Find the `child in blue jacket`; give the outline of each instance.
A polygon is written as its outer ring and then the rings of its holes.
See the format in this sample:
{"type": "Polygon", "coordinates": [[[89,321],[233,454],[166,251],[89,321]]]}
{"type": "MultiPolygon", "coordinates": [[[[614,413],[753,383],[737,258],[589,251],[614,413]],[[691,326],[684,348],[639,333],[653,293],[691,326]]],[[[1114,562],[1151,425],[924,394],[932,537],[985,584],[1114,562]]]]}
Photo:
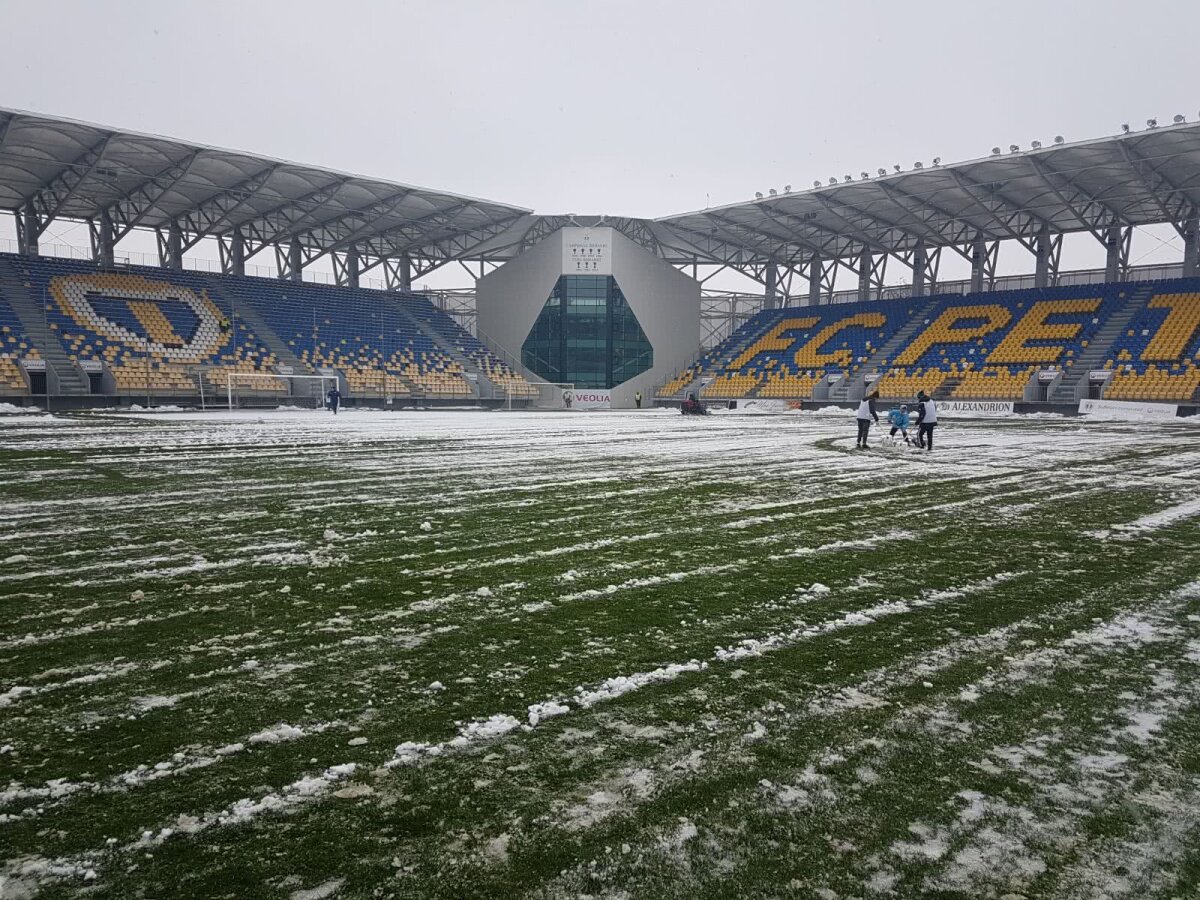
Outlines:
{"type": "Polygon", "coordinates": [[[891,409],[888,414],[888,419],[891,425],[889,436],[894,438],[898,430],[902,435],[906,444],[911,443],[907,431],[910,419],[907,405],[891,409]]]}

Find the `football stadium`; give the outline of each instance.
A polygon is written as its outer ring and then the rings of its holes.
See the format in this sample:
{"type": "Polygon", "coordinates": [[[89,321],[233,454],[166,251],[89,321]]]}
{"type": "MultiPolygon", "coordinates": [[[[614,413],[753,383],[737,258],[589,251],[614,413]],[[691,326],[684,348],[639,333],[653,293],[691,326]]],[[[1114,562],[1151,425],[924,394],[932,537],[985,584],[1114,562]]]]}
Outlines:
{"type": "Polygon", "coordinates": [[[0,213],[13,235],[0,257],[0,898],[433,898],[1186,898],[1200,895],[1200,126],[1184,115],[1088,140],[1062,139],[770,190],[745,201],[654,218],[554,213],[53,115],[0,108],[0,213]],[[1183,251],[1173,261],[1138,264],[1133,233],[1168,228],[1183,251]],[[1071,268],[1063,246],[1090,240],[1105,265],[1071,268]],[[51,240],[65,223],[89,235],[86,247],[51,240]],[[131,235],[154,243],[156,254],[128,249],[131,235]],[[457,288],[422,284],[453,270],[457,288]],[[943,277],[944,259],[969,277],[943,277]]]}

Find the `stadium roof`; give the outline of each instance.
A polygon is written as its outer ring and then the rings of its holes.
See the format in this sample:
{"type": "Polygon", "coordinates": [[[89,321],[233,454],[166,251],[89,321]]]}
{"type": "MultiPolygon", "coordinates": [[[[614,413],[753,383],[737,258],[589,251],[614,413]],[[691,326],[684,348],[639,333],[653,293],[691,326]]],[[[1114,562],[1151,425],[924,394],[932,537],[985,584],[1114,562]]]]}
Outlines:
{"type": "Polygon", "coordinates": [[[96,221],[107,211],[117,241],[134,228],[165,229],[176,223],[183,232],[183,251],[205,237],[228,237],[240,231],[246,255],[296,239],[303,245],[305,263],[355,243],[364,259],[393,256],[457,258],[530,211],[509,205],[240,152],[9,109],[0,109],[0,207],[17,210],[32,202],[41,229],[55,219],[96,221]]]}
{"type": "Polygon", "coordinates": [[[918,248],[965,248],[977,239],[992,241],[1016,239],[1030,247],[1043,230],[1053,235],[1088,231],[1102,241],[1108,227],[1167,223],[1180,224],[1200,210],[1200,124],[1178,124],[1085,142],[1056,144],[1026,151],[1000,152],[986,158],[949,165],[931,165],[897,173],[865,173],[812,189],[657,219],[654,225],[705,247],[723,244],[749,249],[780,262],[791,263],[818,255],[828,260],[854,258],[866,251],[903,257],[918,248]]]}
{"type": "Polygon", "coordinates": [[[223,260],[233,258],[235,242],[243,259],[271,245],[282,275],[329,255],[340,280],[348,276],[352,246],[360,273],[382,264],[393,287],[454,260],[506,261],[554,230],[569,225],[610,225],[674,264],[714,263],[734,268],[762,282],[773,283],[768,267],[811,280],[811,262],[834,263],[861,272],[871,259],[870,278],[882,285],[883,265],[890,257],[915,270],[946,247],[970,258],[977,243],[1016,240],[1034,253],[1065,233],[1086,232],[1111,243],[1112,229],[1169,222],[1181,230],[1200,208],[1200,124],[1168,125],[1102,139],[994,154],[984,159],[840,180],[811,189],[656,219],[538,215],[518,207],[249,154],[20,111],[0,109],[0,207],[16,212],[22,239],[39,234],[57,218],[91,223],[94,247],[113,244],[137,227],[158,230],[161,254],[184,253],[208,236],[221,240],[223,260]]]}

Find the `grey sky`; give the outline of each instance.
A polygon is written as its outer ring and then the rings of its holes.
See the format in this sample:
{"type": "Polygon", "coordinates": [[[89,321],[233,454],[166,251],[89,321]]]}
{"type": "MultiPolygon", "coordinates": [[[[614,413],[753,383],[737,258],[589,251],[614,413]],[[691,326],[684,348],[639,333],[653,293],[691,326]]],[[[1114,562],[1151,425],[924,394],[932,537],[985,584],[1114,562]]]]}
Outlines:
{"type": "Polygon", "coordinates": [[[751,198],[756,189],[810,186],[813,180],[940,156],[946,162],[982,156],[993,146],[1115,134],[1124,120],[1140,128],[1149,116],[1200,115],[1194,58],[1200,2],[1058,2],[678,2],[282,2],[62,2],[52,5],[1,0],[0,104],[141,130],[529,206],[538,211],[656,216],[751,198]]]}

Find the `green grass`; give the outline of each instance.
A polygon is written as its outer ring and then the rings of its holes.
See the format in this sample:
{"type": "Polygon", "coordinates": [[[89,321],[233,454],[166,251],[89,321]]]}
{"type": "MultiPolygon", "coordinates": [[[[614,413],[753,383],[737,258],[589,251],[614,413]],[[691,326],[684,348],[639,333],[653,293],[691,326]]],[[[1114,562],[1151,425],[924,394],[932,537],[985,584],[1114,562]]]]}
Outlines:
{"type": "Polygon", "coordinates": [[[1133,441],[1123,425],[947,423],[936,455],[851,451],[848,423],[801,417],[722,418],[697,424],[669,416],[405,415],[262,415],[209,419],[94,417],[0,421],[0,835],[9,889],[51,897],[284,897],[340,879],[334,897],[1000,897],[1178,897],[1197,891],[1200,707],[1200,517],[1186,515],[1100,538],[1087,535],[1196,501],[1194,427],[1156,426],[1133,441]],[[528,706],[554,699],[570,712],[459,747],[444,743],[494,715],[528,721],[528,706]],[[578,698],[609,680],[692,661],[699,670],[659,677],[587,707],[578,698]],[[283,796],[287,807],[224,823],[238,801],[283,796]],[[296,740],[251,742],[249,737],[284,722],[304,731],[296,740]],[[405,741],[443,748],[404,764],[393,751],[405,741]],[[318,784],[302,781],[349,762],[355,772],[318,784]]]}

